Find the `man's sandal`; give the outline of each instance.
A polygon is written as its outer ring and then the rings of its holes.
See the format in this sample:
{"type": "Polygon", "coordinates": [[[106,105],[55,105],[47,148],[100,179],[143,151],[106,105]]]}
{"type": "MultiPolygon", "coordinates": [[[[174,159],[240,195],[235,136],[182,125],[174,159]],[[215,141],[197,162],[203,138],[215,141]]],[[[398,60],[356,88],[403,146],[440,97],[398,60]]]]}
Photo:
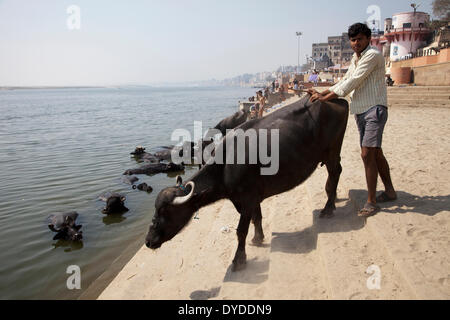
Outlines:
{"type": "Polygon", "coordinates": [[[358,216],[361,217],[369,217],[374,215],[380,211],[382,209],[378,206],[370,203],[366,203],[363,209],[362,209],[358,212],[358,216]]]}
{"type": "Polygon", "coordinates": [[[385,192],[383,192],[378,196],[376,198],[377,203],[382,203],[391,202],[397,200],[397,197],[392,198],[385,192]]]}

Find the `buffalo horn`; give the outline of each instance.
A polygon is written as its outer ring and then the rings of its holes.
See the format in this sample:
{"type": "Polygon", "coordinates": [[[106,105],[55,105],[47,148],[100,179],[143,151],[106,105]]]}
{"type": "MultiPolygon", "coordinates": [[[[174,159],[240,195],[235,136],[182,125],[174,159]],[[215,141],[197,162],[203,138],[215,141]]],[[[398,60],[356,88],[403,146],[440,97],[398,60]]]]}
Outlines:
{"type": "Polygon", "coordinates": [[[186,186],[191,186],[191,190],[189,194],[189,195],[182,197],[177,197],[173,200],[172,204],[176,206],[181,205],[187,202],[191,199],[194,194],[195,184],[195,183],[191,181],[187,183],[186,186]]]}

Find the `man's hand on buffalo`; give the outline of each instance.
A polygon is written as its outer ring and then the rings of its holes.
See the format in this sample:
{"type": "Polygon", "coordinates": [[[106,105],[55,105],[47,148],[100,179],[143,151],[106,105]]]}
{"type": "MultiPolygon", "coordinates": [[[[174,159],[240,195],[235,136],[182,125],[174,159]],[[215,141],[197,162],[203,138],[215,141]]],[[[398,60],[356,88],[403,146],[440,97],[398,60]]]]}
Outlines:
{"type": "Polygon", "coordinates": [[[314,102],[318,100],[322,102],[324,102],[336,99],[338,98],[338,95],[331,91],[327,91],[329,90],[326,91],[322,93],[320,93],[318,92],[312,95],[310,99],[311,102],[314,102]]]}
{"type": "Polygon", "coordinates": [[[322,101],[323,97],[320,93],[315,93],[311,96],[310,101],[313,102],[314,102],[318,100],[322,101]]]}
{"type": "Polygon", "coordinates": [[[311,95],[312,96],[316,94],[320,94],[317,90],[310,88],[311,89],[307,89],[307,93],[311,95]]]}

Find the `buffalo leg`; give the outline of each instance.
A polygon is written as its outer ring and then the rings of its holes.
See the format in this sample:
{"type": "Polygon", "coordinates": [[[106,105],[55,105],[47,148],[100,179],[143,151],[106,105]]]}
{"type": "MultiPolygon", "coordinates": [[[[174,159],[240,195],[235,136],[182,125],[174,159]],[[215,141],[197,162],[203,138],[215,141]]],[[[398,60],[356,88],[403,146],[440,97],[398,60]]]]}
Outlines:
{"type": "Polygon", "coordinates": [[[245,250],[246,238],[248,234],[249,225],[252,218],[252,211],[243,210],[240,212],[241,216],[237,230],[238,246],[235,256],[233,260],[233,266],[232,270],[233,272],[241,270],[245,268],[246,262],[246,254],[245,250]]]}
{"type": "Polygon", "coordinates": [[[253,240],[252,238],[252,243],[256,245],[260,245],[262,244],[264,239],[264,235],[262,227],[262,220],[261,209],[260,205],[258,205],[253,214],[252,221],[254,225],[255,229],[255,234],[253,240]]]}
{"type": "Polygon", "coordinates": [[[322,211],[320,217],[323,218],[327,217],[331,217],[333,213],[336,208],[335,204],[337,196],[337,188],[341,173],[342,173],[342,168],[340,162],[340,158],[336,159],[338,160],[327,162],[326,164],[328,172],[328,179],[326,185],[326,190],[328,198],[327,203],[325,207],[322,211]]]}

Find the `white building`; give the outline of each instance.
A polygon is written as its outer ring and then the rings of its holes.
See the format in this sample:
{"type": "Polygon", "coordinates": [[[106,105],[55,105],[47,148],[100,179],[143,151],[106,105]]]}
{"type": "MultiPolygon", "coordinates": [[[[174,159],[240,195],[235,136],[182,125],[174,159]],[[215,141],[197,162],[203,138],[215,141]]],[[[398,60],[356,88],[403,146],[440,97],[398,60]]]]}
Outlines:
{"type": "Polygon", "coordinates": [[[390,61],[398,61],[416,52],[420,48],[426,46],[426,37],[429,35],[430,31],[427,27],[427,25],[430,20],[429,14],[422,12],[408,12],[404,13],[395,14],[392,19],[392,26],[390,21],[386,21],[385,32],[385,36],[391,45],[390,52],[390,61]]]}

